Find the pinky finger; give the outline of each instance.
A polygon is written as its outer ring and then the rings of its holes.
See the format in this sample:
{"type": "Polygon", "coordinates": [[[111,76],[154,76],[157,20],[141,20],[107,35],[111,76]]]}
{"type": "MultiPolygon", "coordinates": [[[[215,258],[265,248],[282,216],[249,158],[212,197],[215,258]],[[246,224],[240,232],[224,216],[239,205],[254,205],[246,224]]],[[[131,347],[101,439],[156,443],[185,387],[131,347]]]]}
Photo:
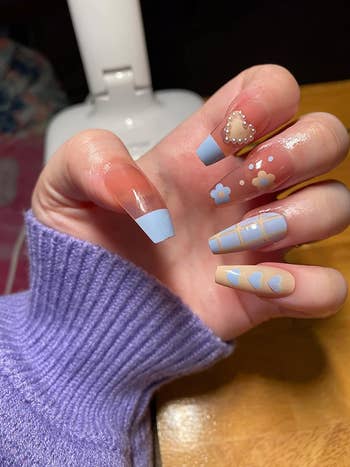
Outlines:
{"type": "Polygon", "coordinates": [[[334,269],[316,266],[309,266],[280,263],[262,263],[254,266],[219,266],[216,272],[215,279],[217,283],[254,294],[270,302],[273,307],[275,316],[284,316],[306,318],[324,317],[334,314],[343,304],[347,295],[347,284],[341,273],[334,269]]]}

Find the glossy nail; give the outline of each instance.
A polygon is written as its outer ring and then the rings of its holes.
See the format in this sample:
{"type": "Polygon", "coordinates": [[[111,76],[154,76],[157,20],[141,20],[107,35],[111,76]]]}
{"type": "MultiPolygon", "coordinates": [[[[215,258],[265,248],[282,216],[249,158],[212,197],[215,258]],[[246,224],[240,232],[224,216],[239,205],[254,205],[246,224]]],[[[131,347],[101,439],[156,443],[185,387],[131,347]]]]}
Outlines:
{"type": "Polygon", "coordinates": [[[250,156],[246,159],[240,167],[230,172],[217,183],[210,191],[210,196],[216,205],[232,202],[241,202],[249,200],[259,196],[264,193],[271,192],[275,190],[294,174],[294,168],[291,157],[290,152],[278,143],[270,146],[265,146],[258,150],[252,152],[250,156]]]}
{"type": "Polygon", "coordinates": [[[216,271],[215,277],[215,281],[219,284],[240,290],[254,293],[258,295],[271,298],[289,295],[294,291],[295,285],[294,277],[287,271],[283,269],[273,267],[265,266],[231,265],[233,266],[219,266],[216,271]]]}
{"type": "Polygon", "coordinates": [[[141,170],[129,163],[122,161],[116,161],[108,167],[104,176],[105,186],[117,204],[121,206],[135,221],[145,233],[155,244],[165,240],[170,237],[174,236],[174,230],[170,215],[168,210],[158,191],[141,170]]]}
{"type": "Polygon", "coordinates": [[[267,111],[260,101],[254,98],[247,93],[242,93],[239,97],[232,102],[219,125],[205,139],[197,149],[197,155],[205,165],[210,165],[222,159],[226,156],[233,155],[245,146],[253,141],[264,133],[268,120],[267,111]]]}
{"type": "Polygon", "coordinates": [[[216,234],[209,239],[209,246],[212,252],[216,254],[231,252],[236,252],[253,248],[257,248],[278,241],[286,235],[287,231],[287,224],[283,215],[272,212],[266,212],[246,219],[216,234]]]}

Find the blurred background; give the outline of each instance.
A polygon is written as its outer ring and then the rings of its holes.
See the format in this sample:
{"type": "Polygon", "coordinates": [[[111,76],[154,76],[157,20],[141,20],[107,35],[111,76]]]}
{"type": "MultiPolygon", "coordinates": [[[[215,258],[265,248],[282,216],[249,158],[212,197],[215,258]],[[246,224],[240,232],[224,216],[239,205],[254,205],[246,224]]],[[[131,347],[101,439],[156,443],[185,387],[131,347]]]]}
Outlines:
{"type": "MultiPolygon", "coordinates": [[[[186,88],[206,96],[211,94],[231,77],[245,68],[255,64],[272,62],[286,66],[296,77],[301,84],[346,79],[350,77],[350,43],[348,35],[350,30],[350,4],[348,0],[327,2],[312,0],[279,1],[275,0],[266,1],[188,0],[178,0],[171,2],[159,0],[141,0],[141,4],[154,88],[186,88]]],[[[87,87],[66,0],[0,0],[0,32],[18,42],[43,53],[49,60],[71,103],[83,101],[87,93],[87,87]]]]}

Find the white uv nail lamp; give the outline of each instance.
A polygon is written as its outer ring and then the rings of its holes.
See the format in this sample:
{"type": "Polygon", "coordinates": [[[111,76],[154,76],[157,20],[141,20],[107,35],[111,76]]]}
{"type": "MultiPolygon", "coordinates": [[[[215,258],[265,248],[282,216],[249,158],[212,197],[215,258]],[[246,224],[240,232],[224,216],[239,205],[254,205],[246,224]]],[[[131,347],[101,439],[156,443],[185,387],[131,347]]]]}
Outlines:
{"type": "Polygon", "coordinates": [[[182,121],[201,106],[203,101],[197,94],[186,90],[165,90],[153,92],[139,0],[68,0],[69,7],[89,87],[89,95],[85,102],[66,108],[54,117],[48,127],[45,144],[45,162],[63,142],[79,131],[90,128],[101,128],[111,130],[121,138],[135,160],[159,141],[182,121]]]}

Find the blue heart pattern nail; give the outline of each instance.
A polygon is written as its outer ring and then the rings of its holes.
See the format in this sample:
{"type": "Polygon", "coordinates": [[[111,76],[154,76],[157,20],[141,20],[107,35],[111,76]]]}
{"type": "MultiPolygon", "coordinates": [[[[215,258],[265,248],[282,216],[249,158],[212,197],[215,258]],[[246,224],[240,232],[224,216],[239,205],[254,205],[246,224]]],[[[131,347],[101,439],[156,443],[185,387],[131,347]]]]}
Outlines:
{"type": "Polygon", "coordinates": [[[272,212],[266,212],[246,219],[216,234],[209,239],[209,246],[212,252],[216,254],[220,253],[240,251],[247,249],[260,247],[278,241],[286,235],[287,231],[287,223],[284,216],[278,213],[272,212]]]}
{"type": "Polygon", "coordinates": [[[233,286],[237,286],[239,285],[240,271],[239,269],[233,269],[229,271],[228,270],[227,275],[228,279],[233,286]]]}
{"type": "Polygon", "coordinates": [[[294,277],[287,271],[283,269],[266,266],[258,266],[243,265],[241,266],[219,266],[217,269],[215,278],[217,283],[248,292],[253,292],[263,296],[272,297],[288,295],[294,290],[295,284],[294,277]]]}
{"type": "Polygon", "coordinates": [[[262,280],[263,276],[262,272],[258,271],[254,272],[253,272],[248,278],[249,283],[255,288],[253,289],[260,289],[262,285],[262,280]]]}
{"type": "Polygon", "coordinates": [[[272,277],[271,277],[268,282],[269,287],[276,293],[280,293],[282,289],[282,279],[280,275],[276,275],[272,277]]]}

